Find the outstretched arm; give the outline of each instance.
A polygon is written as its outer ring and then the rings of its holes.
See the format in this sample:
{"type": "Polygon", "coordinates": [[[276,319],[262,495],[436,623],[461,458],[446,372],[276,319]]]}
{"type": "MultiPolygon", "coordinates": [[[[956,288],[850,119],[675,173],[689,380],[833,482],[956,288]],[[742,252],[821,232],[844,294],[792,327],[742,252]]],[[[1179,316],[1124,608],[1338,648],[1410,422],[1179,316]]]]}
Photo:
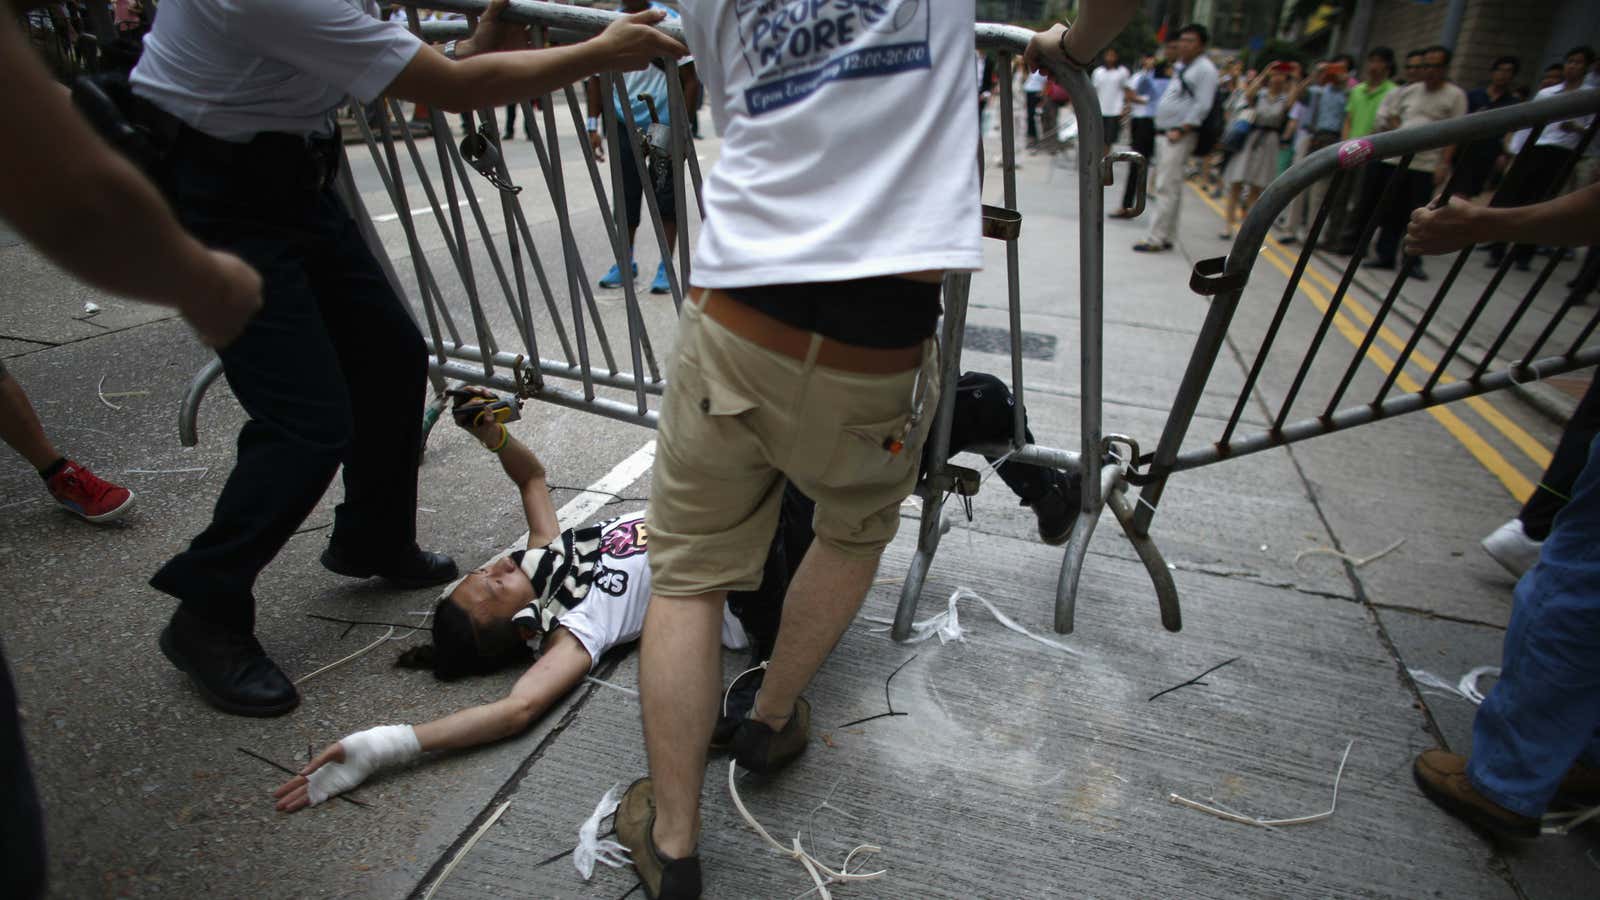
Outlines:
{"type": "Polygon", "coordinates": [[[571,633],[559,627],[546,639],[541,657],[515,684],[507,698],[461,711],[419,726],[386,726],[356,733],[326,748],[297,775],[274,791],[277,811],[292,812],[321,803],[355,787],[375,772],[411,761],[425,752],[466,749],[520,734],[581,682],[593,663],[588,653],[571,633]]]}
{"type": "Polygon", "coordinates": [[[687,54],[686,46],[653,27],[666,16],[659,10],[650,10],[618,18],[599,35],[579,44],[545,49],[482,53],[454,62],[432,47],[423,47],[387,88],[386,93],[453,112],[497,106],[544,94],[599,71],[639,69],[657,57],[677,58],[687,54]]]}
{"type": "Polygon", "coordinates": [[[1455,196],[1438,209],[1423,207],[1413,212],[1405,237],[1405,252],[1418,255],[1444,254],[1472,244],[1503,241],[1560,246],[1581,246],[1600,243],[1600,183],[1545,202],[1521,207],[1477,206],[1455,196]]]}

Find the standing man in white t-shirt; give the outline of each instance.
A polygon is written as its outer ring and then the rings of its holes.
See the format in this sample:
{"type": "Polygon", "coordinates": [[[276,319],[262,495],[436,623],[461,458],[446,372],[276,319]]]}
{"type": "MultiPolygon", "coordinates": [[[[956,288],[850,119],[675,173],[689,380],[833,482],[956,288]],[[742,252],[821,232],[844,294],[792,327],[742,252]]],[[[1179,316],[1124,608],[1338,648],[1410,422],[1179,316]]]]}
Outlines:
{"type": "Polygon", "coordinates": [[[162,185],[185,224],[202,239],[255,265],[264,280],[262,312],[220,355],[228,382],[249,416],[238,440],[237,460],[217,502],[210,526],[152,578],[151,585],[179,600],[179,608],[159,641],[163,651],[213,706],[236,715],[276,716],[295,708],[299,694],[254,637],[254,581],[316,505],[342,464],[345,492],[321,563],[333,572],[352,577],[379,576],[410,588],[442,583],[457,577],[453,560],[417,547],[415,523],[416,489],[428,352],[408,309],[392,289],[333,186],[343,152],[331,114],[351,96],[366,104],[384,93],[454,112],[493,106],[541,94],[605,67],[635,67],[658,55],[680,56],[684,46],[653,28],[659,12],[621,19],[592,41],[549,50],[475,54],[527,46],[527,31],[500,25],[503,0],[489,7],[475,36],[456,45],[459,63],[425,45],[398,23],[381,22],[375,0],[166,0],[130,82],[152,118],[171,136],[161,168],[162,185]]]}
{"type": "Polygon", "coordinates": [[[1154,118],[1157,131],[1156,166],[1156,209],[1147,238],[1132,247],[1137,252],[1164,252],[1172,248],[1178,225],[1183,193],[1185,163],[1194,152],[1199,129],[1209,113],[1215,99],[1219,80],[1217,69],[1205,54],[1210,34],[1203,25],[1191,24],[1179,30],[1173,75],[1158,105],[1154,118]]]}
{"type": "Polygon", "coordinates": [[[810,708],[801,693],[858,611],[916,477],[921,446],[938,399],[936,331],[943,273],[981,267],[977,120],[971,113],[974,0],[886,5],[760,4],[736,0],[685,0],[685,30],[724,149],[704,184],[705,219],[698,241],[690,303],[685,305],[661,417],[648,518],[653,589],[640,649],[641,706],[651,776],[631,784],[616,813],[617,829],[650,898],[699,896],[699,800],[720,687],[718,645],[721,610],[727,591],[756,585],[786,479],[816,501],[814,540],[788,591],[775,650],[752,710],[731,738],[733,759],[749,770],[774,773],[796,760],[809,742],[810,708]]]}
{"type": "Polygon", "coordinates": [[[1115,144],[1119,136],[1121,118],[1126,101],[1125,95],[1131,76],[1128,69],[1120,63],[1119,56],[1115,48],[1107,48],[1104,52],[1101,65],[1094,70],[1091,77],[1099,102],[1104,125],[1104,141],[1108,150],[1115,144]]]}

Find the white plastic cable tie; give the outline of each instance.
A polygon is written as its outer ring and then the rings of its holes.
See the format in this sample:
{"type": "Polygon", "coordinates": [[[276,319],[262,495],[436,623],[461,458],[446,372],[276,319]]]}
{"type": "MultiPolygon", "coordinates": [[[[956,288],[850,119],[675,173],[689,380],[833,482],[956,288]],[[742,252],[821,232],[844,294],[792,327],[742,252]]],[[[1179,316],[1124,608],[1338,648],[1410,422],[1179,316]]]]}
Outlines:
{"type": "Polygon", "coordinates": [[[1483,675],[1492,675],[1498,677],[1501,673],[1501,668],[1494,666],[1481,666],[1473,669],[1463,675],[1457,687],[1459,693],[1475,705],[1479,705],[1483,702],[1484,696],[1476,685],[1483,675]]]}
{"type": "Polygon", "coordinates": [[[507,800],[499,806],[455,855],[423,896],[423,900],[431,900],[434,894],[462,860],[490,828],[496,823],[509,807],[513,801],[507,800]]]}
{"type": "Polygon", "coordinates": [[[721,708],[721,715],[725,718],[728,714],[728,708],[727,703],[732,691],[737,684],[744,676],[756,671],[766,669],[771,661],[762,661],[758,665],[748,668],[734,677],[725,690],[721,708]]]}
{"type": "Polygon", "coordinates": [[[1406,538],[1401,538],[1389,546],[1375,553],[1362,557],[1353,556],[1330,547],[1315,547],[1302,550],[1295,555],[1292,565],[1298,570],[1300,562],[1304,557],[1314,555],[1326,555],[1335,557],[1350,563],[1354,568],[1359,568],[1384,557],[1395,551],[1406,542],[1406,538]]]}
{"type": "Polygon", "coordinates": [[[1332,800],[1329,809],[1324,812],[1306,816],[1280,819],[1263,819],[1228,811],[1182,797],[1176,793],[1170,793],[1168,798],[1170,802],[1188,807],[1226,820],[1257,827],[1270,828],[1311,823],[1329,818],[1336,812],[1339,788],[1344,770],[1354,739],[1348,742],[1335,775],[1332,800]]]}
{"type": "Polygon", "coordinates": [[[1516,363],[1509,364],[1507,368],[1507,373],[1508,377],[1514,385],[1521,386],[1531,383],[1541,381],[1543,377],[1538,367],[1537,362],[1530,362],[1525,366],[1521,366],[1516,363]],[[1518,382],[1516,374],[1519,368],[1525,368],[1530,369],[1533,373],[1533,378],[1518,382]]]}
{"type": "Polygon", "coordinates": [[[639,698],[639,692],[635,689],[603,680],[593,676],[584,676],[587,682],[629,695],[635,698],[639,698]]]}
{"type": "MultiPolygon", "coordinates": [[[[1035,634],[1006,615],[987,599],[967,588],[959,587],[951,594],[946,610],[928,619],[913,624],[911,634],[905,643],[919,643],[937,635],[942,643],[965,640],[965,633],[959,621],[958,604],[963,599],[976,601],[986,608],[1002,626],[1032,640],[1073,656],[1081,656],[1079,652],[1059,642],[1035,634]]],[[[892,621],[878,617],[863,617],[868,622],[892,625],[892,621]]],[[[888,629],[874,629],[875,633],[888,629]]]]}
{"type": "Polygon", "coordinates": [[[1461,699],[1468,699],[1458,686],[1424,669],[1407,668],[1408,673],[1418,685],[1436,690],[1461,699]]]}
{"type": "MultiPolygon", "coordinates": [[[[808,873],[813,865],[817,872],[826,876],[831,882],[846,882],[872,880],[880,878],[887,873],[887,869],[864,873],[851,873],[833,870],[810,855],[800,844],[797,836],[792,847],[781,844],[755,819],[744,804],[738,792],[735,779],[737,762],[730,759],[727,779],[730,796],[739,814],[750,828],[772,849],[787,857],[800,861],[805,865],[809,860],[808,873]]],[[[868,854],[881,852],[881,847],[864,843],[847,854],[845,869],[852,858],[858,853],[868,854]]]]}
{"type": "Polygon", "coordinates": [[[599,827],[602,820],[614,814],[620,804],[619,783],[614,785],[604,794],[588,819],[580,826],[577,844],[571,857],[580,876],[586,881],[592,878],[597,861],[613,868],[621,868],[631,863],[628,849],[616,841],[599,838],[599,827]]]}

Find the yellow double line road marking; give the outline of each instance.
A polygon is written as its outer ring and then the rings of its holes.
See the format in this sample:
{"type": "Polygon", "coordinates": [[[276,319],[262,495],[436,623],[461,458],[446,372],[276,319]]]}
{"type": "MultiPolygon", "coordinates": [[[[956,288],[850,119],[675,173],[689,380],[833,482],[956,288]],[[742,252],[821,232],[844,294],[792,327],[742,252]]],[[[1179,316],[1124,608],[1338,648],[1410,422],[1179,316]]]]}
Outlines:
{"type": "MultiPolygon", "coordinates": [[[[1535,485],[1472,427],[1447,407],[1435,406],[1427,410],[1456,440],[1520,502],[1532,495],[1535,485]]],[[[1505,437],[1543,471],[1551,462],[1551,451],[1481,396],[1464,401],[1491,426],[1505,437]]],[[[1374,314],[1348,291],[1333,322],[1337,330],[1354,347],[1359,348],[1375,318],[1374,314]],[[1350,316],[1362,322],[1359,327],[1350,316]]],[[[1305,268],[1308,277],[1330,293],[1326,295],[1303,278],[1297,288],[1325,315],[1330,303],[1329,295],[1337,291],[1336,284],[1322,274],[1314,261],[1305,268]]],[[[1260,255],[1289,279],[1293,277],[1293,266],[1287,261],[1297,257],[1269,235],[1260,255]]],[[[1366,358],[1386,376],[1394,367],[1396,360],[1374,343],[1366,350],[1366,358]]],[[[1386,326],[1378,330],[1378,340],[1397,353],[1403,352],[1406,341],[1386,326]]],[[[1438,365],[1419,350],[1413,350],[1408,362],[1430,374],[1438,365]]],[[[1422,387],[1409,373],[1401,371],[1395,382],[1404,391],[1417,393],[1422,387]]],[[[1190,189],[1220,217],[1226,216],[1223,208],[1196,185],[1189,184],[1190,189]]],[[[1440,379],[1442,384],[1457,380],[1445,373],[1440,379]]]]}

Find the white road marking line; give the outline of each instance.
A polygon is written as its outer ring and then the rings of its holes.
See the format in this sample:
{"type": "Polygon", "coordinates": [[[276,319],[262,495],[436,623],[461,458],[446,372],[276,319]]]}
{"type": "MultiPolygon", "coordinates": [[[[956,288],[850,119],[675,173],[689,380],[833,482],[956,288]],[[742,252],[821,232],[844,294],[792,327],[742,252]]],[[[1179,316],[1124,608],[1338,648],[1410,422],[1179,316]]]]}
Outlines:
{"type": "MultiPolygon", "coordinates": [[[[370,217],[373,223],[384,223],[398,221],[401,217],[399,213],[389,213],[370,217]]],[[[427,207],[415,208],[408,211],[407,216],[412,218],[428,213],[432,211],[432,207],[427,207]]],[[[458,209],[467,205],[466,199],[461,199],[455,205],[458,209]]]]}

